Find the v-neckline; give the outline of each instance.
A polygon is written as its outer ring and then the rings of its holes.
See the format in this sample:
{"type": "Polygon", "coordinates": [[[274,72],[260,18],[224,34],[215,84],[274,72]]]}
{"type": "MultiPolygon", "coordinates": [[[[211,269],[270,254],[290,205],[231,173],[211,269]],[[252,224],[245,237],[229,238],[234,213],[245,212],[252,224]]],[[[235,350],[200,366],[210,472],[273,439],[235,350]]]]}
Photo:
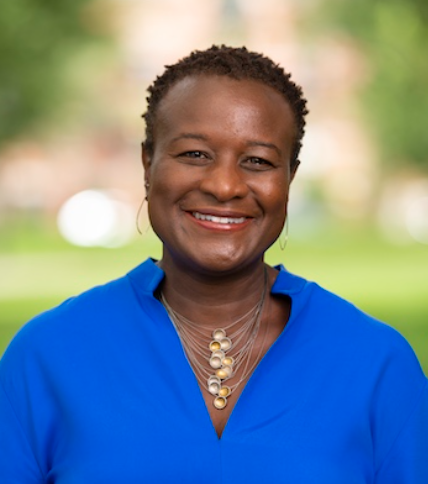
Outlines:
{"type": "MultiPolygon", "coordinates": [[[[210,428],[219,443],[224,440],[225,433],[230,428],[234,416],[242,405],[242,400],[248,392],[249,385],[254,385],[254,380],[260,371],[260,366],[264,366],[266,358],[280,343],[289,326],[294,314],[293,307],[293,299],[287,294],[282,294],[282,290],[280,294],[290,297],[290,312],[288,320],[284,327],[278,336],[268,348],[250,375],[239,394],[237,399],[233,406],[228,418],[220,434],[218,433],[204,397],[203,393],[191,364],[188,359],[178,334],[163,304],[155,297],[156,301],[159,305],[159,308],[175,339],[175,343],[179,348],[178,352],[183,359],[183,365],[186,369],[193,386],[197,385],[198,401],[194,403],[198,410],[203,407],[204,420],[207,420],[210,428]]],[[[271,293],[276,294],[273,290],[275,282],[271,289],[271,293]]]]}
{"type": "Polygon", "coordinates": [[[291,306],[288,321],[281,332],[265,353],[251,374],[241,391],[233,407],[220,435],[217,432],[196,376],[182,346],[179,336],[162,303],[155,297],[155,293],[165,274],[152,258],[132,271],[129,274],[146,296],[150,296],[163,317],[178,349],[177,353],[183,358],[181,366],[187,373],[186,380],[192,383],[198,396],[194,403],[194,408],[209,428],[217,442],[221,442],[226,439],[233,428],[237,413],[245,402],[246,396],[251,389],[261,370],[266,363],[266,360],[284,339],[284,336],[294,324],[301,305],[296,303],[298,299],[293,296],[302,290],[305,280],[286,271],[283,266],[274,266],[279,271],[273,284],[270,293],[289,297],[291,306]],[[144,274],[144,281],[139,277],[141,269],[144,274]]]}

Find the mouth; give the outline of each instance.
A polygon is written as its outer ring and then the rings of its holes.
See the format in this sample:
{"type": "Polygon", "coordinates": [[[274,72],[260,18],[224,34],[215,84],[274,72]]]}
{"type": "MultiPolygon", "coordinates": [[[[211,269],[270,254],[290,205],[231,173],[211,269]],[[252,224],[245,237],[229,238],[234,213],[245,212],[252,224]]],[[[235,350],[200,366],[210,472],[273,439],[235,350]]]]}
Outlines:
{"type": "Polygon", "coordinates": [[[203,213],[199,211],[189,211],[187,213],[197,225],[205,229],[216,232],[232,232],[244,229],[254,218],[237,213],[230,212],[228,213],[203,213]]]}
{"type": "Polygon", "coordinates": [[[243,216],[239,217],[222,216],[205,214],[198,212],[192,212],[193,217],[194,217],[198,220],[227,225],[230,224],[241,224],[245,222],[248,218],[243,216]]]}

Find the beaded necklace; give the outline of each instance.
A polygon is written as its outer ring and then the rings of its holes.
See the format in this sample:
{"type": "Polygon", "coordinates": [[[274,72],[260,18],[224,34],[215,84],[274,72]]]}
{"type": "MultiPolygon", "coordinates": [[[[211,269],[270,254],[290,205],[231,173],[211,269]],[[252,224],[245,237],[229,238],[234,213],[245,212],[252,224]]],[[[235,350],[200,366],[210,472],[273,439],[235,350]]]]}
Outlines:
{"type": "Polygon", "coordinates": [[[220,410],[226,407],[227,399],[240,384],[247,379],[260,360],[264,345],[260,345],[260,349],[252,365],[251,358],[257,337],[259,333],[267,287],[267,271],[265,267],[263,288],[260,299],[249,311],[225,327],[215,329],[211,335],[207,335],[200,325],[181,315],[170,306],[162,292],[160,296],[160,300],[164,306],[179,336],[187,358],[201,387],[205,387],[213,397],[213,404],[216,409],[220,410]],[[233,378],[242,367],[242,371],[240,379],[232,385],[226,385],[227,381],[233,378]]]}

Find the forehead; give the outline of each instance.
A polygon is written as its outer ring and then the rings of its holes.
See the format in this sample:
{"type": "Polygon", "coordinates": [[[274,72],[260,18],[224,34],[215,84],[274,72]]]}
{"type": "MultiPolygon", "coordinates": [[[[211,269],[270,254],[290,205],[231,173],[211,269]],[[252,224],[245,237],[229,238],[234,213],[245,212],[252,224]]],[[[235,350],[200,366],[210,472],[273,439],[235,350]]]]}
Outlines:
{"type": "Polygon", "coordinates": [[[259,81],[246,79],[240,80],[230,78],[226,76],[208,75],[187,76],[174,84],[169,90],[159,104],[156,119],[155,128],[170,127],[173,123],[211,122],[227,122],[231,124],[233,129],[234,120],[241,123],[244,118],[260,128],[273,129],[273,125],[291,131],[295,134],[296,129],[294,115],[288,102],[282,94],[273,88],[259,81]]]}

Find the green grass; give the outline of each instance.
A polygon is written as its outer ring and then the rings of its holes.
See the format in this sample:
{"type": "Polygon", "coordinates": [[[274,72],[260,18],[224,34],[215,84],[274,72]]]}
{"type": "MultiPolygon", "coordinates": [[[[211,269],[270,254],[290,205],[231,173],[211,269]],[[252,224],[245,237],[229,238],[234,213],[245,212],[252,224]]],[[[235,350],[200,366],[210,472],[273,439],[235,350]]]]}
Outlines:
{"type": "MultiPolygon", "coordinates": [[[[350,300],[365,311],[395,327],[406,337],[415,350],[427,374],[428,371],[428,247],[416,244],[402,247],[388,245],[374,233],[364,230],[330,228],[324,233],[313,234],[312,239],[298,242],[291,239],[286,250],[282,253],[276,245],[268,252],[267,261],[273,264],[282,263],[290,270],[317,282],[336,293],[350,300]]],[[[10,233],[0,241],[0,346],[0,355],[18,328],[34,315],[59,303],[66,298],[79,293],[92,286],[119,277],[150,255],[156,257],[160,256],[160,245],[150,233],[127,248],[115,249],[80,249],[69,246],[50,231],[32,231],[28,234],[28,229],[21,228],[10,233]]]]}

